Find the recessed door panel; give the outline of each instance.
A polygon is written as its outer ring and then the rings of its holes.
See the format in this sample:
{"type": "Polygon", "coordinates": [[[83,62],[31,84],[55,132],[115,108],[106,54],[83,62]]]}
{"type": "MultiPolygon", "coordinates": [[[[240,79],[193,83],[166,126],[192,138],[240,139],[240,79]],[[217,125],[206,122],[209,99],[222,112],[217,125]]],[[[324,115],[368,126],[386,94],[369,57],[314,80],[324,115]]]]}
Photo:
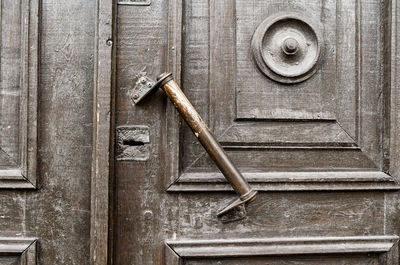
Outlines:
{"type": "MultiPolygon", "coordinates": [[[[387,21],[382,18],[390,11],[376,12],[381,6],[379,2],[360,3],[356,1],[324,1],[306,2],[254,1],[251,5],[246,1],[186,1],[182,6],[182,48],[178,52],[182,62],[182,86],[189,98],[205,119],[234,160],[247,176],[265,190],[273,189],[267,182],[280,177],[281,172],[288,172],[292,179],[313,183],[330,178],[332,183],[351,189],[363,186],[374,188],[378,186],[392,186],[394,182],[388,171],[388,160],[387,129],[390,104],[383,99],[391,94],[388,88],[383,85],[384,77],[377,69],[388,59],[382,46],[385,36],[380,29],[388,26],[387,21]],[[293,84],[280,83],[267,77],[257,66],[251,46],[252,37],[258,25],[265,19],[277,13],[294,12],[300,17],[317,21],[322,40],[321,60],[314,74],[302,82],[293,84]],[[308,172],[308,180],[304,180],[304,172],[308,172]],[[331,178],[333,171],[337,179],[331,178]]],[[[183,127],[169,133],[169,141],[181,146],[170,158],[171,167],[172,182],[177,181],[191,189],[208,189],[194,182],[222,182],[224,180],[187,127],[183,127]]],[[[168,116],[168,126],[176,126],[177,121],[168,116]]],[[[321,183],[328,190],[331,186],[321,183]]],[[[171,189],[180,189],[172,184],[171,189]]]]}

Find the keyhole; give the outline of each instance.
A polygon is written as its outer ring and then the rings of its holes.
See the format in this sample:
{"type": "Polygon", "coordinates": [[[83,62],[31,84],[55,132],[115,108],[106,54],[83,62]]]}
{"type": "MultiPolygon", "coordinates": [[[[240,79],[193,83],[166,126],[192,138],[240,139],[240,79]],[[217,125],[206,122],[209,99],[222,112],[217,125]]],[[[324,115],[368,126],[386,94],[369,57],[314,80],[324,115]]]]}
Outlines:
{"type": "Polygon", "coordinates": [[[123,140],[123,145],[134,146],[143,146],[144,144],[145,143],[141,141],[137,141],[129,139],[130,140],[123,140]]]}

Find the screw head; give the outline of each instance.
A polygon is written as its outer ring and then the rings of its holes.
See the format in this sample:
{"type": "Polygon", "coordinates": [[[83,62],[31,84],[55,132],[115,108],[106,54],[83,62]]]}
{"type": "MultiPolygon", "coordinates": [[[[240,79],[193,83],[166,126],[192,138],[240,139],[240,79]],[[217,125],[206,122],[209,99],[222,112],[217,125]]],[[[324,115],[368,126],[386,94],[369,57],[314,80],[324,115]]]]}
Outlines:
{"type": "Polygon", "coordinates": [[[109,39],[106,41],[106,45],[111,46],[112,46],[113,42],[111,39],[109,39]]]}
{"type": "Polygon", "coordinates": [[[145,210],[143,214],[145,219],[146,220],[148,221],[152,219],[153,218],[153,214],[151,210],[145,210]]]}
{"type": "Polygon", "coordinates": [[[138,99],[139,97],[139,95],[137,94],[133,94],[132,97],[134,99],[138,99]]]}
{"type": "Polygon", "coordinates": [[[242,218],[243,217],[246,215],[244,211],[243,212],[242,210],[238,212],[238,216],[242,218]]]}
{"type": "Polygon", "coordinates": [[[139,79],[140,83],[145,84],[146,82],[146,78],[144,77],[142,77],[139,79]]]}

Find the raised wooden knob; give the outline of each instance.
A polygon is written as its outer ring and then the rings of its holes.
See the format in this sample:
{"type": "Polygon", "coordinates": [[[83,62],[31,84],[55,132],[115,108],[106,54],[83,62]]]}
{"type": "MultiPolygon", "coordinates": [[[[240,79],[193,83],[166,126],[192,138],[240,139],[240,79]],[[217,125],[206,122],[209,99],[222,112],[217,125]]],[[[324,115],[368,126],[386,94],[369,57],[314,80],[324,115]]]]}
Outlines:
{"type": "Polygon", "coordinates": [[[282,44],[282,51],[287,55],[292,55],[296,54],[299,48],[299,44],[297,40],[295,38],[289,37],[285,39],[282,44]]]}

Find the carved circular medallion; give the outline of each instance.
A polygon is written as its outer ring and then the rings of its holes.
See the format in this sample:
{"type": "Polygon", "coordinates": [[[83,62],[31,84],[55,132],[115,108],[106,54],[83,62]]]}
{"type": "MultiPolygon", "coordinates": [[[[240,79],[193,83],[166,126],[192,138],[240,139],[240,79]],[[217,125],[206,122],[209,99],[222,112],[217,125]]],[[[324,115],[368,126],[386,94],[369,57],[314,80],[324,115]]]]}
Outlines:
{"type": "Polygon", "coordinates": [[[317,23],[296,13],[279,13],[264,20],[257,28],[252,39],[251,46],[254,58],[260,70],[267,76],[276,81],[284,83],[297,83],[305,80],[314,74],[317,68],[321,58],[323,43],[320,30],[322,27],[317,23]]]}

